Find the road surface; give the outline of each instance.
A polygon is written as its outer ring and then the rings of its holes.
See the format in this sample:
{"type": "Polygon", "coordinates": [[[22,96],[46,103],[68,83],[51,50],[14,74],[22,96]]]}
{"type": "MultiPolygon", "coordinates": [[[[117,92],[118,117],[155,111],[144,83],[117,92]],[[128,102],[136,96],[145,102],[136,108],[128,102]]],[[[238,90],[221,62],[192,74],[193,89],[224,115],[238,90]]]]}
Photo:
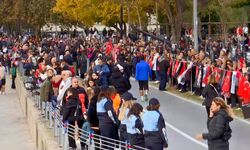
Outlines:
{"type": "MultiPolygon", "coordinates": [[[[154,97],[158,98],[161,104],[160,110],[162,113],[166,121],[168,133],[169,141],[169,146],[168,150],[207,150],[207,145],[206,141],[202,141],[202,142],[195,140],[195,134],[202,132],[207,132],[206,123],[207,117],[205,108],[195,102],[191,102],[173,94],[166,92],[158,91],[156,87],[150,86],[149,98],[154,97]]],[[[230,124],[233,132],[232,133],[232,137],[230,140],[230,150],[250,150],[250,123],[246,121],[238,120],[240,119],[236,119],[230,124]]],[[[149,102],[140,102],[138,83],[131,79],[132,88],[130,91],[137,98],[137,102],[141,103],[145,108],[149,102]]]]}

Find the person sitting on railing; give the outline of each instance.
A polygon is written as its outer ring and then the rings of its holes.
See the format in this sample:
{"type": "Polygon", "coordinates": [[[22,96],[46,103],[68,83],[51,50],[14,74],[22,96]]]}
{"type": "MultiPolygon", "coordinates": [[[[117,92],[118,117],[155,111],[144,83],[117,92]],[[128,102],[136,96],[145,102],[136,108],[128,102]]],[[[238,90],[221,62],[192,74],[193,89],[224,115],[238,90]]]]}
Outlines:
{"type": "Polygon", "coordinates": [[[144,127],[145,147],[151,150],[162,150],[165,148],[163,147],[168,147],[168,141],[166,128],[165,121],[161,113],[159,112],[160,104],[158,100],[159,99],[153,98],[151,100],[150,98],[149,104],[147,107],[147,111],[143,114],[142,118],[144,126],[144,127]]]}
{"type": "Polygon", "coordinates": [[[101,89],[100,93],[98,97],[97,108],[97,114],[99,121],[99,127],[101,136],[109,138],[111,138],[109,139],[104,138],[102,144],[104,145],[103,148],[108,149],[113,149],[115,144],[116,143],[110,139],[112,139],[118,140],[118,132],[119,122],[112,105],[111,94],[108,86],[102,86],[101,89]]]}
{"type": "MultiPolygon", "coordinates": [[[[67,91],[67,101],[63,110],[63,123],[68,122],[69,126],[67,127],[69,128],[68,133],[69,146],[71,150],[75,150],[77,148],[75,140],[75,136],[74,132],[75,130],[74,128],[76,124],[76,120],[79,127],[80,125],[78,124],[82,121],[79,120],[83,120],[83,115],[81,107],[81,103],[80,103],[78,94],[77,90],[73,88],[69,88],[67,91]]],[[[82,149],[83,150],[86,148],[82,146],[86,146],[84,144],[82,145],[81,143],[81,147],[82,149]]]]}
{"type": "Polygon", "coordinates": [[[135,147],[135,150],[136,149],[140,149],[146,146],[145,145],[145,144],[143,132],[143,123],[140,117],[141,112],[143,111],[143,107],[138,103],[135,103],[131,108],[128,113],[128,118],[126,122],[127,136],[128,141],[131,146],[135,147]],[[135,146],[139,146],[141,148],[138,148],[135,146]]]}

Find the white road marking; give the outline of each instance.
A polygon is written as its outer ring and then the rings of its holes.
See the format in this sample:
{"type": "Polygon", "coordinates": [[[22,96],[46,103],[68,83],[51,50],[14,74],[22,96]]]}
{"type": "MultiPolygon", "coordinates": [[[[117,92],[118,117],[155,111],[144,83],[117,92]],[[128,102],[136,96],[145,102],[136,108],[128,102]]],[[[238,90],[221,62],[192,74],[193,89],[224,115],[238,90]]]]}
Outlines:
{"type": "MultiPolygon", "coordinates": [[[[166,126],[172,129],[184,137],[197,144],[205,148],[208,148],[207,144],[201,142],[192,137],[184,132],[180,130],[174,126],[166,122],[165,121],[166,126]]],[[[182,97],[167,91],[164,91],[165,93],[178,98],[179,99],[186,102],[196,105],[200,107],[204,107],[199,103],[195,102],[186,98],[184,98],[182,97]]],[[[236,119],[242,122],[250,125],[250,122],[247,120],[242,119],[238,117],[236,117],[236,119]]],[[[158,90],[158,88],[149,84],[149,87],[154,89],[157,90],[158,90]]],[[[135,81],[134,77],[133,79],[132,77],[131,80],[135,81]]]]}
{"type": "Polygon", "coordinates": [[[201,142],[190,136],[184,132],[180,130],[172,125],[166,122],[165,121],[166,126],[172,129],[184,137],[188,139],[201,146],[205,148],[208,148],[207,144],[201,142]]]}
{"type": "MultiPolygon", "coordinates": [[[[163,91],[163,92],[175,97],[176,97],[181,100],[198,106],[200,107],[203,107],[200,103],[192,101],[193,100],[188,99],[172,93],[167,91],[163,91]]],[[[240,121],[249,125],[250,125],[250,121],[237,117],[235,118],[240,121]]],[[[158,88],[149,84],[149,87],[154,88],[152,89],[158,90],[158,88]]],[[[136,80],[134,78],[129,78],[134,81],[136,80]]]]}

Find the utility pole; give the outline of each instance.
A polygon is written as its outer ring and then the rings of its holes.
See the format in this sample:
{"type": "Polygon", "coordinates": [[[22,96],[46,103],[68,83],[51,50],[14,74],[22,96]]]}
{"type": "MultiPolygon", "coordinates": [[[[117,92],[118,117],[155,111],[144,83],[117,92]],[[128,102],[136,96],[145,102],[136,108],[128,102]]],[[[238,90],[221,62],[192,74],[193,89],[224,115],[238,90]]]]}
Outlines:
{"type": "Polygon", "coordinates": [[[123,23],[123,4],[121,0],[120,13],[120,38],[123,39],[123,28],[124,30],[123,23]]]}
{"type": "Polygon", "coordinates": [[[194,40],[194,48],[197,52],[198,50],[198,23],[197,8],[197,0],[193,0],[193,22],[194,28],[193,26],[194,40]]]}

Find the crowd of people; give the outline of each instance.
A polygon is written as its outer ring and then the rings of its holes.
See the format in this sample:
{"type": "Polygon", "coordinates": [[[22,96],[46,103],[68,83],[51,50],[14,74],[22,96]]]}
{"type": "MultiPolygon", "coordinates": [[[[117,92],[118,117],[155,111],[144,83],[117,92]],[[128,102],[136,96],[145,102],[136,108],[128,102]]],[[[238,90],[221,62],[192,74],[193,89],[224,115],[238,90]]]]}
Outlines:
{"type": "MultiPolygon", "coordinates": [[[[154,150],[158,150],[168,147],[166,127],[164,119],[162,115],[159,111],[160,104],[157,98],[150,99],[145,112],[142,107],[129,92],[131,88],[130,77],[134,77],[138,81],[141,101],[148,101],[149,87],[149,81],[154,81],[159,84],[159,90],[163,91],[167,90],[167,85],[175,87],[181,92],[185,92],[189,90],[195,94],[205,98],[203,103],[206,107],[208,118],[212,118],[217,115],[218,110],[214,110],[214,103],[221,109],[225,109],[227,105],[215,98],[222,97],[232,107],[237,107],[241,105],[250,103],[250,79],[248,66],[250,61],[246,54],[250,43],[249,37],[246,35],[240,40],[233,36],[229,38],[227,45],[223,44],[219,41],[209,39],[201,43],[198,50],[191,49],[189,45],[185,45],[185,38],[182,38],[180,46],[173,48],[171,45],[154,40],[147,41],[141,40],[134,41],[129,38],[125,38],[119,41],[115,41],[110,34],[97,37],[91,33],[87,38],[72,38],[46,37],[40,40],[33,37],[25,38],[16,38],[4,36],[0,36],[0,79],[1,94],[5,94],[6,75],[11,73],[12,81],[11,88],[15,88],[16,69],[22,64],[25,76],[34,76],[40,85],[40,98],[43,105],[49,101],[56,108],[60,108],[63,121],[80,128],[87,122],[94,133],[110,138],[129,142],[130,144],[143,147],[154,150]]],[[[72,149],[76,148],[75,139],[69,135],[69,145],[72,149]]],[[[203,134],[197,139],[214,139],[208,134],[203,134]]],[[[82,149],[86,149],[86,144],[81,142],[82,149]]],[[[226,116],[223,110],[222,116],[226,116]]]]}

